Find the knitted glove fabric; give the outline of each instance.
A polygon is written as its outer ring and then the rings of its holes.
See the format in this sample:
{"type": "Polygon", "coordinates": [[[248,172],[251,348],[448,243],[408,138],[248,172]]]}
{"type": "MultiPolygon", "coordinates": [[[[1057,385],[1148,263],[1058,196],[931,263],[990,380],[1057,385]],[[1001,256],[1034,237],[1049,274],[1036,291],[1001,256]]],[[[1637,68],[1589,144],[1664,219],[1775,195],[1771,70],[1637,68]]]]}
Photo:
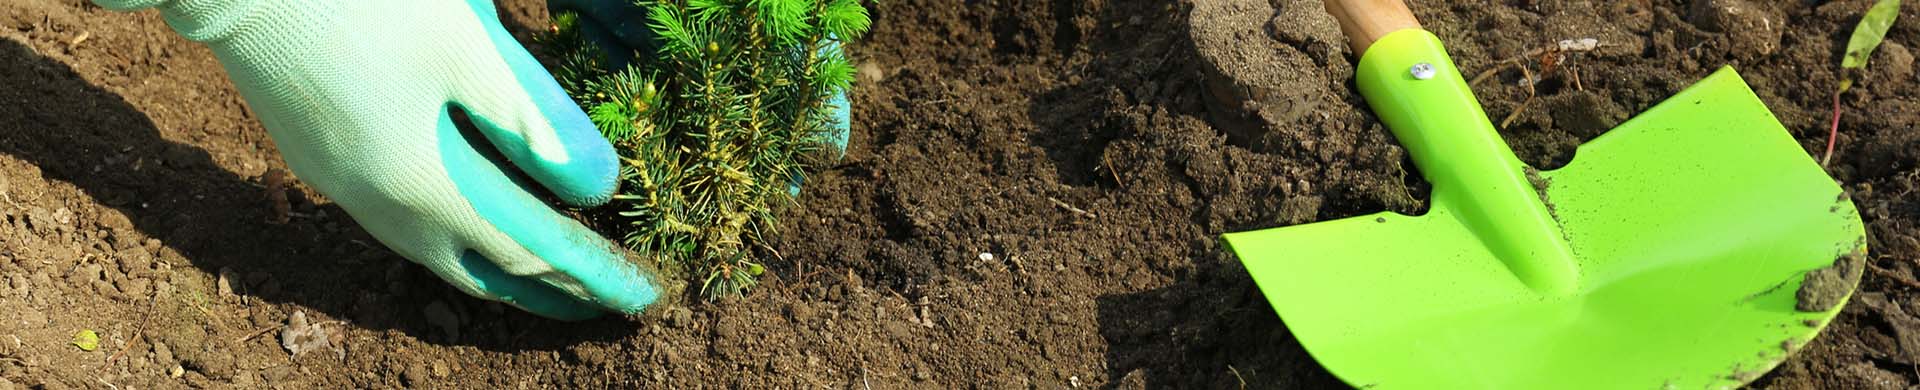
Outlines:
{"type": "Polygon", "coordinates": [[[484,0],[94,0],[116,11],[156,8],[177,32],[212,49],[297,176],[335,201],[379,241],[470,295],[504,302],[545,317],[573,320],[595,317],[606,311],[637,313],[660,296],[657,277],[629,262],[620,248],[538,199],[548,193],[569,205],[588,206],[607,202],[616,190],[618,165],[612,148],[552,78],[502,27],[491,2],[484,0]],[[479,130],[461,131],[451,116],[454,109],[465,113],[479,130]]]}

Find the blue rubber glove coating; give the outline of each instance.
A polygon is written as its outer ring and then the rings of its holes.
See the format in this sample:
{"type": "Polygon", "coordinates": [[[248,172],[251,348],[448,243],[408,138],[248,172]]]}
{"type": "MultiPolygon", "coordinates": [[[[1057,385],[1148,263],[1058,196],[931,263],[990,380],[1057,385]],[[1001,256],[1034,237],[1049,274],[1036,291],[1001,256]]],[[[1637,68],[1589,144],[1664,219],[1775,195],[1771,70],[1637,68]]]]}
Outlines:
{"type": "Polygon", "coordinates": [[[618,246],[547,206],[537,194],[548,193],[571,205],[589,206],[607,202],[616,190],[618,163],[611,147],[552,78],[502,27],[491,3],[484,0],[94,0],[102,6],[119,10],[156,8],[184,37],[207,44],[217,55],[296,175],[336,202],[384,244],[471,295],[501,301],[546,317],[573,320],[595,317],[607,311],[635,313],[658,300],[658,278],[632,265],[618,246]],[[469,114],[479,133],[460,132],[450,114],[454,108],[469,114]]]}

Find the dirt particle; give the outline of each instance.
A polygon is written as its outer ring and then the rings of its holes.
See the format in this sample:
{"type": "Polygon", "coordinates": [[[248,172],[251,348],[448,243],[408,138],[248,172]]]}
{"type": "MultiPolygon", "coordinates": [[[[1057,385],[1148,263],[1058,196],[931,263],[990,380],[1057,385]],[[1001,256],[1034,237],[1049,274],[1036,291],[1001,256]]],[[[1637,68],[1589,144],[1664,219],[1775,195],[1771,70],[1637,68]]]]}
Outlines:
{"type": "Polygon", "coordinates": [[[117,299],[121,297],[120,291],[114,286],[114,284],[105,280],[96,280],[91,283],[92,289],[101,296],[117,299]]]}
{"type": "Polygon", "coordinates": [[[225,297],[234,295],[235,291],[234,286],[239,277],[237,272],[230,268],[226,267],[222,267],[217,271],[216,290],[220,296],[225,297]]]}
{"type": "Polygon", "coordinates": [[[30,231],[38,235],[46,235],[52,232],[53,227],[56,225],[50,213],[44,208],[35,206],[26,210],[26,224],[30,231]]]}
{"type": "Polygon", "coordinates": [[[64,228],[70,228],[74,218],[74,214],[73,211],[65,207],[61,207],[52,212],[51,216],[53,222],[64,228]]]}
{"type": "Polygon", "coordinates": [[[29,293],[30,283],[28,277],[20,275],[9,275],[8,280],[9,286],[15,296],[26,297],[29,293]]]}
{"type": "Polygon", "coordinates": [[[292,210],[287,194],[288,189],[288,174],[284,171],[276,168],[267,170],[263,176],[266,194],[271,212],[268,217],[267,222],[278,225],[289,222],[292,210]]]}
{"type": "Polygon", "coordinates": [[[126,295],[130,298],[139,298],[148,296],[152,291],[152,281],[146,278],[134,277],[116,279],[114,286],[122,293],[126,295]]]}
{"type": "Polygon", "coordinates": [[[343,355],[345,351],[332,344],[332,337],[321,324],[311,323],[307,318],[303,311],[295,311],[289,318],[280,335],[281,346],[289,352],[292,357],[296,358],[308,352],[322,350],[331,350],[343,355]]]}
{"type": "Polygon", "coordinates": [[[1805,312],[1824,312],[1832,309],[1841,303],[1852,293],[1860,278],[1864,264],[1864,254],[1859,249],[1836,259],[1832,265],[1809,272],[1804,277],[1802,285],[1796,294],[1796,309],[1805,312]]]}
{"type": "Polygon", "coordinates": [[[417,388],[425,388],[429,386],[430,382],[430,374],[428,369],[422,365],[414,365],[407,368],[401,375],[403,380],[408,387],[417,388]]]}
{"type": "Polygon", "coordinates": [[[1785,27],[1785,20],[1770,9],[1759,4],[1743,0],[1695,0],[1689,14],[1690,21],[1702,30],[1725,34],[1732,45],[1731,49],[1738,53],[1751,53],[1758,56],[1767,56],[1779,47],[1785,27]]]}
{"type": "Polygon", "coordinates": [[[1557,208],[1549,195],[1548,190],[1551,185],[1551,179],[1541,175],[1541,171],[1530,166],[1523,168],[1525,175],[1549,213],[1557,222],[1560,218],[1557,213],[1557,208]]]}
{"type": "Polygon", "coordinates": [[[1316,220],[1323,201],[1322,196],[1291,196],[1281,203],[1280,219],[1289,224],[1301,224],[1316,220]]]}
{"type": "Polygon", "coordinates": [[[926,328],[934,328],[936,325],[932,318],[929,299],[922,295],[915,304],[917,310],[918,324],[926,328]]]}
{"type": "Polygon", "coordinates": [[[667,322],[670,327],[677,328],[682,328],[692,324],[691,312],[688,308],[675,307],[669,309],[667,313],[667,322]]]}
{"type": "Polygon", "coordinates": [[[169,346],[165,342],[152,342],[152,350],[154,361],[163,365],[173,365],[175,357],[169,346]]]}
{"type": "Polygon", "coordinates": [[[96,281],[100,281],[105,279],[104,267],[98,264],[87,264],[79,268],[76,273],[69,278],[69,281],[79,285],[96,281]]]}
{"type": "Polygon", "coordinates": [[[151,268],[152,255],[143,248],[136,246],[132,246],[119,251],[115,256],[118,261],[118,267],[120,272],[130,274],[151,268]]]}
{"type": "MultiPolygon", "coordinates": [[[[124,225],[107,227],[109,233],[108,238],[110,242],[115,250],[124,250],[141,245],[143,240],[133,231],[124,225]]],[[[118,213],[105,213],[103,217],[105,219],[125,221],[127,219],[118,213]]],[[[118,224],[122,224],[126,222],[111,223],[102,221],[101,225],[118,224]]]]}

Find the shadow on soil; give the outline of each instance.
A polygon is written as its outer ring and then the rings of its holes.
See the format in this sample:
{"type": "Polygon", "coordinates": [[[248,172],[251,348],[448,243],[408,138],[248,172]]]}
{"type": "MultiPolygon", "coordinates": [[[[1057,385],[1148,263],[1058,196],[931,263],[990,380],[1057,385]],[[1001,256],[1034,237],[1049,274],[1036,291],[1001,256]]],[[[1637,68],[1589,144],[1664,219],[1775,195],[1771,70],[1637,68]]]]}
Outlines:
{"type": "Polygon", "coordinates": [[[1111,382],[1122,388],[1314,389],[1345,388],[1339,381],[1315,362],[1288,331],[1235,260],[1225,255],[1215,261],[1235,262],[1161,288],[1136,293],[1104,296],[1097,299],[1102,335],[1110,344],[1107,359],[1111,382]]]}
{"type": "MultiPolygon", "coordinates": [[[[1217,134],[1169,134],[1165,132],[1213,131],[1210,126],[1189,127],[1150,118],[1152,111],[1169,113],[1166,117],[1210,118],[1204,106],[1197,58],[1187,33],[1187,6],[1175,6],[1167,13],[1160,2],[1085,2],[1058,0],[1048,7],[1057,26],[1028,26],[1016,34],[1000,29],[998,37],[1015,36],[1022,46],[1049,46],[1063,55],[1090,55],[1083,63],[1069,60],[1060,72],[1079,76],[1064,77],[1069,83],[1036,96],[1026,111],[1036,130],[1029,138],[1052,160],[1062,184],[1099,190],[1106,197],[1133,197],[1111,170],[1130,171],[1147,165],[1170,172],[1174,186],[1184,186],[1202,200],[1216,197],[1179,167],[1190,163],[1179,151],[1146,153],[1167,161],[1118,161],[1108,149],[1127,142],[1130,148],[1164,148],[1156,139],[1209,139],[1217,134]],[[1075,20],[1092,20],[1075,27],[1075,20]]],[[[1179,246],[1192,258],[1190,267],[1174,266],[1170,285],[1138,292],[1096,297],[1100,336],[1107,342],[1106,365],[1110,388],[1175,388],[1312,389],[1344,387],[1301,348],[1241,267],[1210,232],[1192,242],[1169,242],[1164,245],[1179,246]]],[[[1199,208],[1187,215],[1192,223],[1207,227],[1213,218],[1199,208]]],[[[1134,186],[1155,186],[1160,184],[1134,182],[1134,186]]]]}
{"type": "MultiPolygon", "coordinates": [[[[134,228],[172,248],[209,276],[228,268],[243,278],[234,286],[237,294],[265,301],[295,305],[371,329],[393,329],[432,343],[470,346],[493,351],[555,350],[588,341],[610,341],[635,332],[634,323],[616,317],[580,323],[559,323],[462,295],[423,269],[385,250],[332,204],[315,204],[292,192],[295,212],[307,215],[286,224],[268,224],[269,202],[259,180],[220,168],[203,149],[165,139],[150,118],[116,94],[88,83],[66,65],[42,56],[17,41],[0,40],[0,101],[27,102],[0,106],[0,151],[38,166],[46,178],[73,184],[95,199],[128,215],[134,228]],[[428,324],[422,309],[436,301],[444,302],[464,320],[456,336],[428,324]],[[564,324],[567,332],[542,332],[564,324]]],[[[286,313],[277,313],[271,321],[284,321],[286,313]]]]}

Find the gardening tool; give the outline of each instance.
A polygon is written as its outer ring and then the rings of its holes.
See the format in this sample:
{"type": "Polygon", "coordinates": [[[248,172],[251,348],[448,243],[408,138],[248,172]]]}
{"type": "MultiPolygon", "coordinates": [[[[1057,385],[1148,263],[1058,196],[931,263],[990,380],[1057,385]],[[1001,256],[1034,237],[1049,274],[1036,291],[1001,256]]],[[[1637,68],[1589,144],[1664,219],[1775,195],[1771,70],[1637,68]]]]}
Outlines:
{"type": "Polygon", "coordinates": [[[1359,58],[1356,85],[1433,186],[1430,211],[1417,217],[1388,212],[1326,222],[1226,235],[1226,239],[1293,335],[1322,365],[1349,384],[1362,388],[1519,389],[1632,388],[1731,388],[1753,380],[1807,343],[1836,315],[1857,284],[1866,248],[1860,216],[1846,195],[1804,151],[1734,71],[1727,67],[1579,148],[1569,166],[1538,172],[1519,161],[1494,129],[1435,34],[1423,30],[1400,0],[1327,0],[1359,58]]]}

